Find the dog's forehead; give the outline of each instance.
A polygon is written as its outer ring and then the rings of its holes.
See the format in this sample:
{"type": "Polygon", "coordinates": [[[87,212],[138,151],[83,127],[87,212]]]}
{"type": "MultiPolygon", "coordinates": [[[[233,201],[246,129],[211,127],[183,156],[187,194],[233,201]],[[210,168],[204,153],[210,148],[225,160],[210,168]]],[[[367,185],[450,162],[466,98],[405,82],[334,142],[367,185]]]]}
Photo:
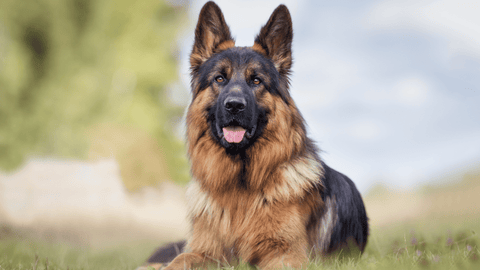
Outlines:
{"type": "MultiPolygon", "coordinates": [[[[261,67],[269,64],[269,60],[259,53],[251,49],[251,47],[233,47],[218,53],[216,56],[217,60],[226,59],[235,67],[246,67],[247,65],[254,68],[256,67],[260,68],[261,67]]],[[[219,62],[221,61],[216,61],[219,62]]]]}

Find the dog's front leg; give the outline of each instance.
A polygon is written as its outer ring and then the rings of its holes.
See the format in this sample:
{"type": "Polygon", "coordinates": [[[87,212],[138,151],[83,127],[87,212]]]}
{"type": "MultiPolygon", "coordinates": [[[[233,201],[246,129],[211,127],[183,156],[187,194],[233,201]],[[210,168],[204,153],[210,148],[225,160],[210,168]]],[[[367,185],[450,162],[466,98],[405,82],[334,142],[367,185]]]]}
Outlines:
{"type": "Polygon", "coordinates": [[[284,250],[280,248],[274,244],[278,241],[271,241],[271,245],[267,244],[268,247],[262,250],[259,250],[259,252],[250,258],[249,262],[254,265],[257,265],[260,269],[264,270],[277,269],[282,269],[288,267],[298,269],[302,268],[306,266],[308,262],[308,258],[306,250],[306,242],[301,241],[300,243],[291,243],[289,250],[284,250]]]}
{"type": "Polygon", "coordinates": [[[239,235],[241,236],[236,242],[236,247],[239,257],[244,260],[253,265],[257,265],[260,269],[281,269],[285,267],[291,267],[297,269],[307,266],[309,245],[306,226],[307,220],[307,216],[303,214],[300,206],[296,205],[278,203],[274,205],[266,206],[268,211],[260,211],[249,220],[249,226],[245,226],[239,235]]]}
{"type": "Polygon", "coordinates": [[[238,253],[239,257],[252,265],[257,265],[261,270],[280,269],[287,267],[298,269],[305,267],[308,262],[308,256],[307,252],[308,248],[308,243],[306,233],[302,230],[297,230],[300,226],[295,230],[289,230],[288,233],[277,230],[263,231],[259,230],[255,232],[245,233],[245,236],[237,243],[238,253]]]}
{"type": "Polygon", "coordinates": [[[191,252],[193,253],[183,253],[178,255],[164,270],[182,270],[187,269],[200,268],[206,265],[211,262],[212,262],[207,256],[191,252]]]}
{"type": "Polygon", "coordinates": [[[214,265],[219,267],[229,258],[225,253],[224,242],[218,234],[218,231],[213,228],[205,215],[204,217],[197,217],[193,225],[192,235],[185,248],[185,252],[177,256],[164,270],[178,270],[200,268],[207,268],[207,265],[214,265]]]}

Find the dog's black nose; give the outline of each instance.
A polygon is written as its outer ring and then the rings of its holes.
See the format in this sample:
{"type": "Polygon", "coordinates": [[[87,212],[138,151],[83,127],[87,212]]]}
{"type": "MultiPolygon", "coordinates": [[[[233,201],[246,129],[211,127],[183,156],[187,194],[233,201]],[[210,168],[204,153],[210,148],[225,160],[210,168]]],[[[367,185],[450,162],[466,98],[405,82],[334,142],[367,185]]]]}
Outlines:
{"type": "Polygon", "coordinates": [[[224,107],[225,105],[226,110],[232,113],[236,113],[240,112],[244,110],[246,106],[246,101],[244,98],[240,97],[227,97],[224,102],[224,107]]]}

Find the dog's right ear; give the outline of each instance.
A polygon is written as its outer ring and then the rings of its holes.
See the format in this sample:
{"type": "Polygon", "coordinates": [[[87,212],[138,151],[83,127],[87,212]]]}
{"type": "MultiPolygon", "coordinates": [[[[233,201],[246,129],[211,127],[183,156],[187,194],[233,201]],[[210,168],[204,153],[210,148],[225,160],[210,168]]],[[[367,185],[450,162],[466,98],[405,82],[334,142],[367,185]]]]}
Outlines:
{"type": "Polygon", "coordinates": [[[190,59],[191,68],[192,72],[196,72],[203,63],[215,53],[235,46],[235,42],[231,36],[229,28],[226,23],[222,12],[218,6],[212,1],[208,1],[203,7],[200,13],[195,32],[195,40],[190,59]]]}

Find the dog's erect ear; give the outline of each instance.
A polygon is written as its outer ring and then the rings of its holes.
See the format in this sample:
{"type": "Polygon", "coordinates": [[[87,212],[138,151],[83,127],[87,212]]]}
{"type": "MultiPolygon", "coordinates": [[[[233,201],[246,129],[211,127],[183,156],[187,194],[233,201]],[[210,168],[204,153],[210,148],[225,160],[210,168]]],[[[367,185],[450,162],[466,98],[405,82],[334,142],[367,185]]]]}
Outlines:
{"type": "Polygon", "coordinates": [[[200,13],[195,32],[195,40],[191,55],[190,56],[190,63],[193,72],[197,71],[201,64],[202,64],[216,52],[232,47],[236,44],[231,36],[229,28],[226,23],[221,10],[213,1],[208,1],[203,7],[200,13]]]}
{"type": "Polygon", "coordinates": [[[293,37],[293,30],[291,18],[288,9],[285,5],[279,5],[273,12],[267,23],[262,28],[256,38],[253,49],[262,53],[271,59],[274,63],[277,70],[283,75],[288,75],[292,64],[291,46],[293,37]]]}

